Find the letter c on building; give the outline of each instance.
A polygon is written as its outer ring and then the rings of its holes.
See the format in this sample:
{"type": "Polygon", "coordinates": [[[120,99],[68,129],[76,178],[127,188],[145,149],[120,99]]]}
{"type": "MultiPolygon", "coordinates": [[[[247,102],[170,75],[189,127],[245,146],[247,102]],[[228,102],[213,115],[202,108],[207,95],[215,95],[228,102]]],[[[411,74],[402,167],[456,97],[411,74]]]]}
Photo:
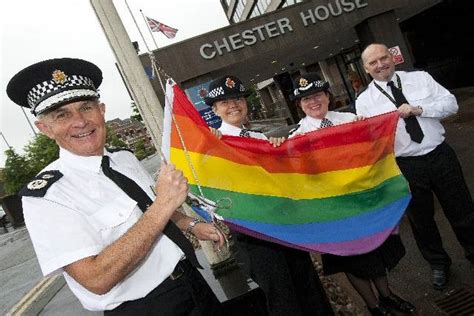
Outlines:
{"type": "Polygon", "coordinates": [[[201,56],[205,59],[210,59],[214,58],[216,54],[215,50],[212,50],[213,46],[211,44],[207,43],[205,44],[203,44],[200,48],[200,52],[201,56]],[[211,49],[210,54],[206,54],[205,49],[211,49]]]}

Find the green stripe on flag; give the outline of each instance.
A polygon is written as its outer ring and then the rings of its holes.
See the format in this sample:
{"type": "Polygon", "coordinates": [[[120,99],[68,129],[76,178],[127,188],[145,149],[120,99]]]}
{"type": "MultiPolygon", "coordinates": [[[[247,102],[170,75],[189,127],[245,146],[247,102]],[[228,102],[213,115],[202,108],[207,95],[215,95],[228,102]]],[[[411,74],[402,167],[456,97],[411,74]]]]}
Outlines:
{"type": "MultiPolygon", "coordinates": [[[[224,198],[230,198],[233,206],[229,209],[219,209],[217,213],[227,219],[236,219],[273,224],[299,224],[330,221],[342,219],[366,213],[381,208],[392,203],[409,194],[408,186],[404,177],[400,175],[391,178],[371,189],[345,195],[319,199],[294,200],[280,197],[256,195],[246,194],[202,187],[205,197],[214,201],[224,198]]],[[[191,184],[191,189],[194,193],[198,194],[197,186],[191,184]]]]}

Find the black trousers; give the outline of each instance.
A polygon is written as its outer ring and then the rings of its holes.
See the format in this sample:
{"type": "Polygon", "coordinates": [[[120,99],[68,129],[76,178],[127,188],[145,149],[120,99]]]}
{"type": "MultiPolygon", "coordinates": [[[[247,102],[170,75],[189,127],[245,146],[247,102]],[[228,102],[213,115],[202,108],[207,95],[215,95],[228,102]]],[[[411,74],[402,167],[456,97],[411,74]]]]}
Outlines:
{"type": "Polygon", "coordinates": [[[243,268],[259,286],[265,294],[267,308],[270,315],[296,316],[301,315],[334,315],[325,291],[313,266],[309,253],[268,242],[237,233],[232,233],[237,241],[238,253],[236,257],[239,262],[243,263],[243,268]]]}
{"type": "Polygon", "coordinates": [[[471,195],[464,178],[461,166],[454,151],[447,143],[443,142],[431,152],[423,156],[405,157],[398,157],[397,162],[404,176],[408,180],[412,195],[412,199],[408,207],[407,213],[416,242],[423,256],[429,263],[433,269],[448,269],[451,263],[451,259],[443,247],[439,231],[434,219],[434,204],[433,193],[436,195],[451,226],[458,240],[464,249],[466,256],[470,261],[474,262],[474,206],[471,195]]]}
{"type": "Polygon", "coordinates": [[[192,315],[222,315],[221,305],[209,286],[199,272],[186,260],[179,262],[179,264],[184,272],[182,276],[174,280],[170,278],[165,279],[161,284],[146,296],[140,299],[123,303],[113,310],[105,311],[103,315],[110,316],[164,315],[162,316],[192,315]]]}

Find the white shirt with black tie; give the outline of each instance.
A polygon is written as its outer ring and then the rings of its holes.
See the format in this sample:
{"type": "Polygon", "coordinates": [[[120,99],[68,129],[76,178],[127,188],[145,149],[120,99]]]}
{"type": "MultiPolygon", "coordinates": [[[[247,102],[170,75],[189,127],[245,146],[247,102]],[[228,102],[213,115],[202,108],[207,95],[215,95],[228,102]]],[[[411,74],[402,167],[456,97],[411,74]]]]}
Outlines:
{"type": "MultiPolygon", "coordinates": [[[[301,119],[298,125],[297,129],[290,132],[289,138],[293,137],[297,135],[304,134],[321,128],[322,119],[319,119],[308,116],[304,117],[306,118],[301,119]]],[[[334,125],[332,126],[339,125],[345,123],[351,122],[357,117],[353,113],[343,112],[328,111],[325,117],[327,119],[334,125]]]]}
{"type": "MultiPolygon", "coordinates": [[[[445,130],[440,121],[442,119],[456,113],[458,109],[458,105],[456,99],[450,92],[435,81],[427,72],[421,71],[405,72],[401,71],[397,71],[391,80],[397,85],[396,73],[400,78],[402,91],[407,100],[410,105],[422,107],[423,111],[421,115],[417,117],[419,123],[424,133],[424,137],[421,144],[413,142],[406,130],[404,120],[400,117],[397,127],[395,143],[395,153],[397,157],[417,156],[424,155],[430,152],[443,142],[445,130]]],[[[357,115],[365,117],[370,117],[393,111],[397,109],[393,102],[375,86],[375,82],[390,95],[392,95],[390,87],[387,86],[387,82],[377,81],[373,80],[364,92],[359,95],[356,101],[356,109],[357,115]]]]}
{"type": "MultiPolygon", "coordinates": [[[[242,128],[239,128],[229,124],[223,121],[221,126],[218,130],[224,135],[237,136],[243,136],[241,135],[242,131],[242,128]]],[[[254,131],[248,130],[248,137],[257,139],[268,140],[268,139],[263,133],[254,131]]]]}

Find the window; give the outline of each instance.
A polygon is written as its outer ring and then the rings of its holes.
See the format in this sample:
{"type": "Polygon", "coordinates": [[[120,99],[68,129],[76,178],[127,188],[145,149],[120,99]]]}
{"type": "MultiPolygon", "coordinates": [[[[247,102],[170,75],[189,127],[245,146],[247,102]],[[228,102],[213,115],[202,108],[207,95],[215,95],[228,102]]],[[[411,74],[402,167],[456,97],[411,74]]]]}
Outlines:
{"type": "Polygon", "coordinates": [[[258,7],[258,8],[262,15],[264,12],[265,14],[266,8],[267,10],[269,3],[272,1],[270,0],[258,0],[257,3],[256,7],[258,7]]]}
{"type": "Polygon", "coordinates": [[[240,17],[242,16],[243,11],[245,7],[246,0],[239,0],[237,4],[234,16],[234,22],[236,22],[236,23],[240,21],[240,17]]]}

